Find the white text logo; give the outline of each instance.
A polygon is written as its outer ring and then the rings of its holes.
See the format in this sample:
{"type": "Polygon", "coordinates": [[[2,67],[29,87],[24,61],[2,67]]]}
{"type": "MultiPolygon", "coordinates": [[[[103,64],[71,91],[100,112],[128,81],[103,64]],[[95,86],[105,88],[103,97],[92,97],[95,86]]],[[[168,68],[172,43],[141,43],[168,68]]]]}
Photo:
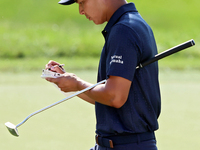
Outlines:
{"type": "Polygon", "coordinates": [[[111,55],[111,59],[110,64],[115,63],[123,64],[122,56],[113,55],[112,57],[111,55]]]}

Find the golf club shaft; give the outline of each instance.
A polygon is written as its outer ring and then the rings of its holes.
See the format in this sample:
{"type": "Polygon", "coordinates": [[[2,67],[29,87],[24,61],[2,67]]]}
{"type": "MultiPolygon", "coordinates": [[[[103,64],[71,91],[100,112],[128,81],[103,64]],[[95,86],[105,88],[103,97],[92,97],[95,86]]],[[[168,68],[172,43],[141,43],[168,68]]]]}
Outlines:
{"type": "MultiPolygon", "coordinates": [[[[161,59],[177,52],[192,46],[196,44],[195,43],[194,40],[190,40],[186,42],[172,48],[156,55],[154,56],[156,57],[150,58],[152,59],[146,61],[142,63],[138,66],[137,65],[136,69],[141,68],[152,63],[161,59]]],[[[48,109],[61,103],[76,96],[85,92],[93,88],[98,85],[106,82],[106,80],[102,80],[104,81],[101,81],[89,87],[75,93],[57,102],[50,105],[31,114],[27,117],[20,123],[17,125],[15,126],[18,127],[24,123],[31,117],[43,111],[48,109]]]]}
{"type": "Polygon", "coordinates": [[[106,82],[106,80],[102,80],[104,81],[101,81],[89,87],[75,93],[59,101],[52,104],[37,111],[31,114],[27,117],[20,123],[17,125],[15,126],[18,127],[22,125],[22,124],[26,122],[29,118],[39,113],[48,109],[61,103],[74,97],[87,91],[93,88],[98,85],[106,82]]]}

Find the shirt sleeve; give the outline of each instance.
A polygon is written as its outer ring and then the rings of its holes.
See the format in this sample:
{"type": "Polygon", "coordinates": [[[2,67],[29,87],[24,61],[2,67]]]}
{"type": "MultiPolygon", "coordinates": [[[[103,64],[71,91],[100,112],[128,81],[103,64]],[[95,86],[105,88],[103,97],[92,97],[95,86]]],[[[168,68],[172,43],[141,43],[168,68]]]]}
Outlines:
{"type": "Polygon", "coordinates": [[[133,79],[136,67],[139,63],[140,61],[140,57],[141,53],[140,48],[141,47],[139,42],[140,42],[139,38],[135,32],[132,29],[125,25],[121,24],[116,24],[112,29],[108,38],[107,47],[107,63],[106,61],[107,67],[107,76],[119,76],[127,79],[131,81],[133,81],[133,79]]]}

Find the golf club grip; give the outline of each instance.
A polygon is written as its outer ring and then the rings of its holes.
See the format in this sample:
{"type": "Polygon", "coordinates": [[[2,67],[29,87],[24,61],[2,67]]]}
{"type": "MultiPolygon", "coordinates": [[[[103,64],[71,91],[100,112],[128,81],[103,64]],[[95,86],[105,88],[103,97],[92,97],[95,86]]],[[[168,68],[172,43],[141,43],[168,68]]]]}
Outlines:
{"type": "Polygon", "coordinates": [[[154,55],[156,56],[140,64],[137,68],[141,68],[150,64],[163,58],[173,54],[182,50],[190,47],[194,45],[195,45],[195,43],[193,39],[191,40],[190,40],[186,42],[176,46],[163,52],[156,55],[154,55]]]}

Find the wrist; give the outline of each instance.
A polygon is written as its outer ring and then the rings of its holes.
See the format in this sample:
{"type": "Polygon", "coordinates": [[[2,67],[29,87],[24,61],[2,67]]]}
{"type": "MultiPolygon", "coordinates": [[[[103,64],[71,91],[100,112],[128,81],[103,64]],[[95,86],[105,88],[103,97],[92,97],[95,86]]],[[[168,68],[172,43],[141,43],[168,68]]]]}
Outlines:
{"type": "Polygon", "coordinates": [[[77,78],[77,87],[78,91],[82,90],[92,85],[92,84],[89,83],[79,78],[77,78]]]}

